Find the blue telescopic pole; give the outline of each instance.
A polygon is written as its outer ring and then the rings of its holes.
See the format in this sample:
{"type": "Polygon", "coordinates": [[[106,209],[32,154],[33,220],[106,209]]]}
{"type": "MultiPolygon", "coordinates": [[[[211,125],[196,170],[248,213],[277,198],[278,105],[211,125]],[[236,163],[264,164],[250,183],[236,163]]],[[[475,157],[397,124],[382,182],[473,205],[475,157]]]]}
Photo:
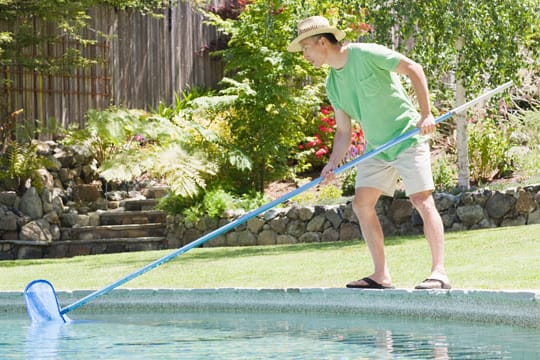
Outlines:
{"type": "MultiPolygon", "coordinates": [[[[139,276],[210,240],[221,235],[272,208],[313,187],[321,183],[324,178],[320,177],[256,209],[186,245],[159,259],[103,288],[92,293],[72,304],[61,309],[60,312],[63,315],[118,287],[139,276]]],[[[401,142],[419,133],[420,129],[416,128],[374,149],[335,169],[334,173],[339,174],[363,161],[376,155],[401,142]]],[[[488,98],[498,93],[511,86],[511,81],[489,91],[475,99],[460,106],[446,113],[435,120],[436,125],[443,122],[455,114],[462,112],[475,104],[488,98]]]]}

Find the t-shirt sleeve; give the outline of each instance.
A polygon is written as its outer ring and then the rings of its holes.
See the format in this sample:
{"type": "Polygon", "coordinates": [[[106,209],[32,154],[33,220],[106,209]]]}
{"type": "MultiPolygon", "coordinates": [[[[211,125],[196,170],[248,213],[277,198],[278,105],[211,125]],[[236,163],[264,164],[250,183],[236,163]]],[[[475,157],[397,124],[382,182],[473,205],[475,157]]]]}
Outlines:
{"type": "Polygon", "coordinates": [[[335,91],[335,85],[332,80],[330,75],[326,80],[326,84],[327,96],[330,103],[334,109],[334,110],[338,110],[342,108],[337,98],[337,95],[335,91]]]}
{"type": "Polygon", "coordinates": [[[365,55],[369,60],[382,69],[389,71],[394,71],[398,65],[401,59],[401,56],[398,52],[394,51],[387,47],[377,44],[366,44],[364,49],[366,50],[365,55]]]}

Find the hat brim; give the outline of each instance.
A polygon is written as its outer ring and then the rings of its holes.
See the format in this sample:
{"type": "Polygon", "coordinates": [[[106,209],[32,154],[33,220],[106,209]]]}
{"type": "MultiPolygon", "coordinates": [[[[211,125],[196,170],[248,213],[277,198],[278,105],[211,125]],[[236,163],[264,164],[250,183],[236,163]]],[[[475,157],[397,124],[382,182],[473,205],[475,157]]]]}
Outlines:
{"type": "Polygon", "coordinates": [[[302,51],[302,46],[301,48],[300,42],[310,37],[321,34],[330,33],[334,35],[338,41],[344,40],[346,33],[334,27],[322,27],[324,28],[319,28],[307,31],[296,37],[287,47],[287,51],[292,52],[297,52],[302,51]]]}

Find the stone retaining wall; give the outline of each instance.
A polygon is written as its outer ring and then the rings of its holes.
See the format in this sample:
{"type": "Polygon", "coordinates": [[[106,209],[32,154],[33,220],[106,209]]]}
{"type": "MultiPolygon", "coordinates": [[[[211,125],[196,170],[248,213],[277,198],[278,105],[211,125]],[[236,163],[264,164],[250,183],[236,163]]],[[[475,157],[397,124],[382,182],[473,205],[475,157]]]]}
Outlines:
{"type": "MultiPolygon", "coordinates": [[[[348,240],[361,238],[361,232],[350,202],[342,205],[280,208],[272,209],[259,216],[253,218],[227,233],[211,240],[203,246],[241,246],[286,244],[348,240]]],[[[442,217],[446,231],[454,231],[540,223],[540,184],[503,192],[487,190],[482,190],[458,194],[438,193],[434,194],[436,205],[442,217]]],[[[377,210],[385,235],[410,235],[422,233],[422,220],[408,199],[384,197],[377,203],[377,210]]],[[[169,247],[174,248],[182,246],[227,223],[236,219],[240,214],[235,217],[223,219],[204,218],[196,223],[189,222],[182,216],[167,216],[167,236],[169,247]]]]}

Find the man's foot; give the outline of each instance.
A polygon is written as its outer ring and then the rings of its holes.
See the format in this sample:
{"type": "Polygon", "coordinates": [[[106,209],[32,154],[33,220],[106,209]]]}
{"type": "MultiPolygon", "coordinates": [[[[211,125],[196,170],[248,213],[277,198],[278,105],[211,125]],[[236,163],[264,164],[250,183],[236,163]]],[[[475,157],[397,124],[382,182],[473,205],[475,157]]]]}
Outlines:
{"type": "Polygon", "coordinates": [[[428,278],[414,288],[417,289],[426,290],[435,289],[451,289],[451,286],[449,282],[438,279],[431,278],[428,278]]]}
{"type": "Polygon", "coordinates": [[[394,289],[394,287],[390,285],[391,286],[387,286],[383,285],[368,277],[364,277],[364,278],[359,280],[353,281],[347,284],[346,287],[349,288],[374,289],[394,289]]]}

